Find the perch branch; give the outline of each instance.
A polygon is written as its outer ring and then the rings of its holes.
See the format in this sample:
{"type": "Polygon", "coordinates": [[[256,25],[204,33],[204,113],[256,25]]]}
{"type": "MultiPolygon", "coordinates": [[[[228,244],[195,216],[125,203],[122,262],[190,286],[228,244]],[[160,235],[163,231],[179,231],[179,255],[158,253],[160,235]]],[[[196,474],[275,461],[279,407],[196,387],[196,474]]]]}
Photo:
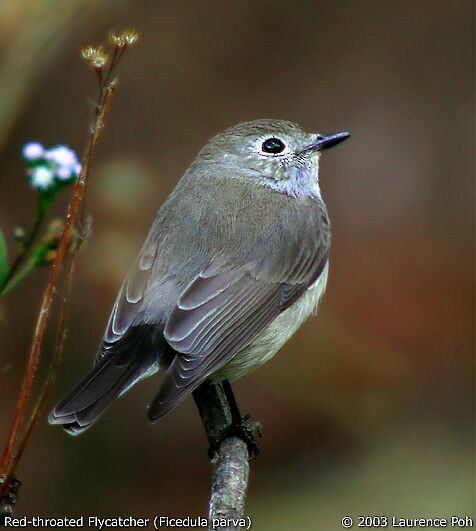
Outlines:
{"type": "MultiPolygon", "coordinates": [[[[233,525],[219,526],[213,526],[212,522],[217,519],[224,519],[229,521],[244,518],[244,509],[249,476],[249,458],[247,444],[238,437],[232,436],[225,439],[219,447],[216,455],[212,461],[213,468],[211,494],[209,505],[209,519],[210,525],[209,529],[214,530],[218,529],[229,531],[239,529],[233,525]]],[[[231,423],[232,417],[228,403],[221,384],[204,383],[195,390],[193,395],[209,440],[211,445],[231,423]]]]}

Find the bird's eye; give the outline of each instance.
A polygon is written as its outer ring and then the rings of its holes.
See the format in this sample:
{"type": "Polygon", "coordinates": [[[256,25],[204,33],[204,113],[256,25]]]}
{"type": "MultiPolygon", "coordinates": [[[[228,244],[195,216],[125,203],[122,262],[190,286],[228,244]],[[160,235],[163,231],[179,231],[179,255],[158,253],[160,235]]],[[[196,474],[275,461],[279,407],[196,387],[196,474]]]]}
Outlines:
{"type": "Polygon", "coordinates": [[[281,152],[285,149],[285,145],[284,144],[280,139],[272,137],[273,138],[269,138],[263,142],[262,147],[263,152],[274,154],[277,154],[281,152]]]}

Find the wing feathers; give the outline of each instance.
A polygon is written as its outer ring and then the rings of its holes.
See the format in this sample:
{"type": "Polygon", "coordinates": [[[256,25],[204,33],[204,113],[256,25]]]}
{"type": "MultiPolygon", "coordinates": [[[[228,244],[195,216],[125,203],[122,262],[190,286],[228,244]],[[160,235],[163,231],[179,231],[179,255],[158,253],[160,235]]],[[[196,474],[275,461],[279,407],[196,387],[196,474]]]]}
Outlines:
{"type": "Polygon", "coordinates": [[[233,326],[224,334],[219,335],[213,345],[213,351],[207,349],[199,355],[194,351],[194,357],[183,355],[177,355],[168,372],[165,380],[157,396],[152,403],[148,411],[149,418],[153,421],[161,417],[178,404],[212,373],[222,366],[242,348],[253,339],[257,332],[272,320],[276,313],[276,309],[279,305],[279,292],[275,291],[262,300],[254,308],[248,307],[246,312],[240,314],[238,318],[233,321],[233,326]],[[253,319],[248,318],[252,313],[253,319]]]}
{"type": "Polygon", "coordinates": [[[181,296],[178,305],[181,310],[192,310],[204,305],[220,295],[224,291],[239,281],[241,276],[237,274],[236,270],[231,270],[220,276],[210,277],[204,276],[202,272],[181,296]]]}
{"type": "Polygon", "coordinates": [[[210,375],[217,370],[242,349],[282,311],[292,305],[321,274],[328,259],[329,239],[328,227],[323,220],[328,220],[324,207],[314,203],[301,206],[294,204],[283,211],[274,224],[272,233],[266,227],[258,234],[255,244],[245,255],[246,247],[236,250],[236,255],[229,254],[205,267],[185,289],[176,304],[165,327],[165,338],[177,353],[159,393],[149,409],[149,417],[154,420],[166,413],[210,375]],[[262,248],[270,249],[267,254],[263,254],[262,248]],[[303,230],[302,234],[297,233],[296,226],[303,230]]]}

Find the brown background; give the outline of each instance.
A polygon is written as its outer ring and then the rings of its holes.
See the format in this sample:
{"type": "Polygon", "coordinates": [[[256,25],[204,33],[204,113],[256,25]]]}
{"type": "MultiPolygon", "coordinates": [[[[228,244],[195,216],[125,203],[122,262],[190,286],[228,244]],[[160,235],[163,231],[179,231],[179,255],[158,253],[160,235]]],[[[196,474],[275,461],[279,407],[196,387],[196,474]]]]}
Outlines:
{"type": "MultiPolygon", "coordinates": [[[[63,142],[83,151],[95,88],[93,75],[79,58],[80,45],[101,40],[108,29],[134,25],[141,33],[140,45],[125,59],[107,130],[95,161],[88,206],[94,218],[93,233],[79,259],[64,363],[55,392],[55,401],[90,365],[116,292],[159,207],[193,157],[210,135],[239,121],[264,117],[288,118],[313,131],[351,130],[353,139],[327,155],[321,164],[321,185],[333,222],[332,264],[328,290],[318,318],[310,319],[273,361],[234,386],[243,410],[264,423],[263,452],[253,464],[248,509],[258,530],[339,529],[342,516],[364,514],[429,517],[471,513],[473,476],[471,461],[472,437],[472,2],[431,0],[401,1],[157,1],[3,0],[0,6],[0,225],[9,237],[15,224],[33,222],[35,198],[26,181],[20,151],[24,143],[35,138],[48,146],[63,142]]],[[[145,408],[161,379],[154,378],[138,386],[85,435],[74,440],[43,422],[29,446],[19,474],[24,481],[16,514],[52,516],[205,515],[210,474],[204,434],[191,399],[154,427],[146,423],[145,408]]],[[[5,438],[15,402],[46,271],[32,277],[1,304],[7,320],[0,327],[0,441],[5,438]]],[[[62,215],[69,191],[57,203],[57,214],[62,215]]],[[[44,352],[46,361],[52,350],[52,332],[44,352]]]]}

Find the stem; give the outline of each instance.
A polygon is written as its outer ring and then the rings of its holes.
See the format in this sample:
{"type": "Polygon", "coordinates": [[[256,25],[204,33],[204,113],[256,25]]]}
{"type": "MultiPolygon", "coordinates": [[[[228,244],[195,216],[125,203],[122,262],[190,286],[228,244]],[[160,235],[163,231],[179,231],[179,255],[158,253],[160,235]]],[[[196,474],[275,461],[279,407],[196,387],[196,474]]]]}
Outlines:
{"type": "MultiPolygon", "coordinates": [[[[240,528],[231,525],[222,526],[218,525],[213,526],[213,519],[237,520],[244,517],[244,509],[249,476],[249,460],[247,444],[237,437],[233,436],[225,439],[220,446],[216,456],[212,461],[213,465],[211,495],[209,505],[209,529],[214,530],[218,529],[230,531],[240,528]]],[[[214,441],[232,423],[232,415],[222,385],[218,384],[204,383],[195,390],[193,395],[210,443],[214,441]]]]}
{"type": "Polygon", "coordinates": [[[7,478],[13,475],[21,458],[32,433],[37,423],[51,393],[54,384],[56,380],[58,370],[61,364],[66,336],[66,326],[68,314],[68,303],[71,291],[72,278],[74,270],[75,260],[80,245],[79,240],[70,258],[62,297],[62,301],[53,357],[50,365],[45,384],[35,405],[26,429],[18,444],[12,459],[9,473],[7,473],[7,478]]]}
{"type": "MultiPolygon", "coordinates": [[[[45,218],[49,208],[42,208],[40,198],[40,203],[38,209],[37,219],[25,242],[24,242],[22,251],[17,256],[1,286],[0,287],[0,296],[4,296],[13,289],[14,286],[18,284],[18,281],[13,277],[15,277],[20,266],[25,258],[28,254],[45,218]]],[[[23,279],[29,271],[21,270],[22,275],[21,279],[23,279]]]]}
{"type": "Polygon", "coordinates": [[[13,475],[26,447],[32,433],[48,400],[57,377],[58,370],[61,365],[66,337],[66,326],[67,322],[72,281],[76,259],[83,241],[88,235],[84,230],[84,218],[85,200],[83,198],[79,215],[79,222],[80,234],[70,254],[70,259],[67,266],[65,284],[63,290],[62,301],[55,343],[55,348],[52,360],[50,364],[45,384],[41,390],[24,434],[18,443],[18,447],[13,456],[12,460],[10,476],[13,475]]]}
{"type": "Polygon", "coordinates": [[[0,294],[2,297],[7,295],[19,284],[37,267],[37,259],[35,255],[31,255],[27,261],[11,279],[4,287],[0,294]]]}
{"type": "Polygon", "coordinates": [[[48,321],[57,284],[63,265],[74,224],[76,222],[90,173],[93,158],[97,144],[103,130],[105,121],[115,89],[114,83],[110,83],[102,88],[100,100],[90,134],[87,148],[85,154],[81,171],[73,191],[63,231],[57,249],[55,259],[52,265],[39,312],[33,337],[26,369],[18,400],[15,414],[0,464],[0,476],[4,478],[0,491],[0,497],[5,491],[14,472],[16,464],[12,463],[12,458],[19,432],[23,423],[35,375],[37,371],[41,350],[42,343],[48,321]]]}

